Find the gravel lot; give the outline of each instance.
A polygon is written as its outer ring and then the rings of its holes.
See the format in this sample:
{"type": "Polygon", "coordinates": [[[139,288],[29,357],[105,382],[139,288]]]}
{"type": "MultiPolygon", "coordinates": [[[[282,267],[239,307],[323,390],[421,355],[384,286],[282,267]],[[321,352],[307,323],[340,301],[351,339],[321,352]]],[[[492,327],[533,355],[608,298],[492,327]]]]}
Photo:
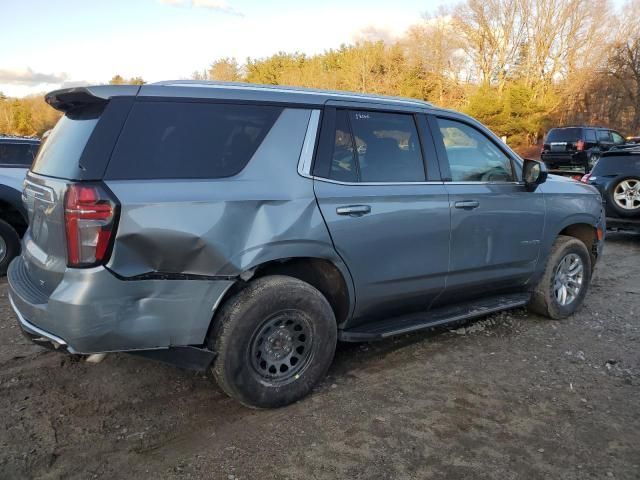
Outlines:
{"type": "Polygon", "coordinates": [[[97,365],[34,346],[20,335],[8,303],[6,282],[0,282],[0,478],[177,478],[246,479],[258,478],[325,479],[341,478],[384,479],[442,478],[507,479],[639,479],[640,471],[640,236],[611,234],[584,307],[572,318],[556,323],[520,310],[496,315],[456,328],[410,335],[380,343],[340,346],[330,375],[311,397],[290,407],[273,411],[247,410],[226,397],[208,377],[122,354],[112,355],[97,365]]]}

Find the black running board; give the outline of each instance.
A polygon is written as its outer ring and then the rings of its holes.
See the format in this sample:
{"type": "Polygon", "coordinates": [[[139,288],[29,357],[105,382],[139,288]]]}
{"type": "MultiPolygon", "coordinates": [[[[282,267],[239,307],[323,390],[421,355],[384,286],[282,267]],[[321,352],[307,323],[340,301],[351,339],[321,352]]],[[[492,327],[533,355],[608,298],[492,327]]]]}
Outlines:
{"type": "Polygon", "coordinates": [[[428,312],[420,312],[361,325],[348,329],[339,331],[339,340],[349,342],[358,342],[380,340],[389,337],[460,321],[483,316],[496,312],[526,305],[530,298],[530,293],[516,293],[485,298],[478,300],[435,309],[428,312]]]}

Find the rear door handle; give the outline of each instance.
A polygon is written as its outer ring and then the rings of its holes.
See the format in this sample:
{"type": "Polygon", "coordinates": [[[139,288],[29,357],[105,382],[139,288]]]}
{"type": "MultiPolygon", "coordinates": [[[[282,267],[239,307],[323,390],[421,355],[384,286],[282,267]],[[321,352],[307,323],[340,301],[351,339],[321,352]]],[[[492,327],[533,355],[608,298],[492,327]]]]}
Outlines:
{"type": "Polygon", "coordinates": [[[350,205],[348,206],[336,207],[336,213],[339,215],[347,215],[353,217],[358,217],[367,214],[371,212],[371,207],[368,205],[350,205]]]}
{"type": "Polygon", "coordinates": [[[456,201],[454,204],[455,208],[466,209],[474,209],[478,207],[479,207],[479,202],[474,200],[471,200],[467,201],[456,201]]]}

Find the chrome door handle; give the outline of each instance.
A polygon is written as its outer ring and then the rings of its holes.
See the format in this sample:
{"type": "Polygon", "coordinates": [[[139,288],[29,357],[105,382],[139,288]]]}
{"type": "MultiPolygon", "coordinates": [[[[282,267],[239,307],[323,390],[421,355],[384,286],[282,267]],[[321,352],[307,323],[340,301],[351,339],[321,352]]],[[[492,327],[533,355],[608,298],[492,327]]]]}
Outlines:
{"type": "Polygon", "coordinates": [[[339,215],[346,215],[354,217],[358,217],[367,214],[371,212],[371,207],[368,205],[350,205],[348,206],[336,207],[336,213],[339,215]]]}
{"type": "Polygon", "coordinates": [[[469,200],[471,201],[458,201],[454,203],[455,208],[466,209],[474,209],[478,207],[479,207],[479,202],[474,200],[469,200]]]}

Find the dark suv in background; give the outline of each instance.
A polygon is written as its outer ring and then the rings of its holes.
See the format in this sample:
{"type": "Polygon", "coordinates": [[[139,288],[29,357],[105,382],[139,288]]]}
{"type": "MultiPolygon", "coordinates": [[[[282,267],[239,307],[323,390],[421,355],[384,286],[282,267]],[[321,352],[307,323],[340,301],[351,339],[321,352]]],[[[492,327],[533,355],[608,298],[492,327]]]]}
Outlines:
{"type": "Polygon", "coordinates": [[[541,152],[541,158],[551,170],[567,168],[582,168],[586,174],[591,169],[602,153],[615,146],[626,144],[625,138],[619,133],[613,130],[600,127],[580,126],[578,127],[570,127],[554,128],[549,131],[544,141],[541,152]]]}
{"type": "Polygon", "coordinates": [[[36,156],[40,143],[39,138],[8,136],[0,135],[0,275],[4,275],[10,262],[20,251],[20,239],[26,230],[27,226],[27,214],[21,198],[23,183],[27,171],[36,156]]]}

